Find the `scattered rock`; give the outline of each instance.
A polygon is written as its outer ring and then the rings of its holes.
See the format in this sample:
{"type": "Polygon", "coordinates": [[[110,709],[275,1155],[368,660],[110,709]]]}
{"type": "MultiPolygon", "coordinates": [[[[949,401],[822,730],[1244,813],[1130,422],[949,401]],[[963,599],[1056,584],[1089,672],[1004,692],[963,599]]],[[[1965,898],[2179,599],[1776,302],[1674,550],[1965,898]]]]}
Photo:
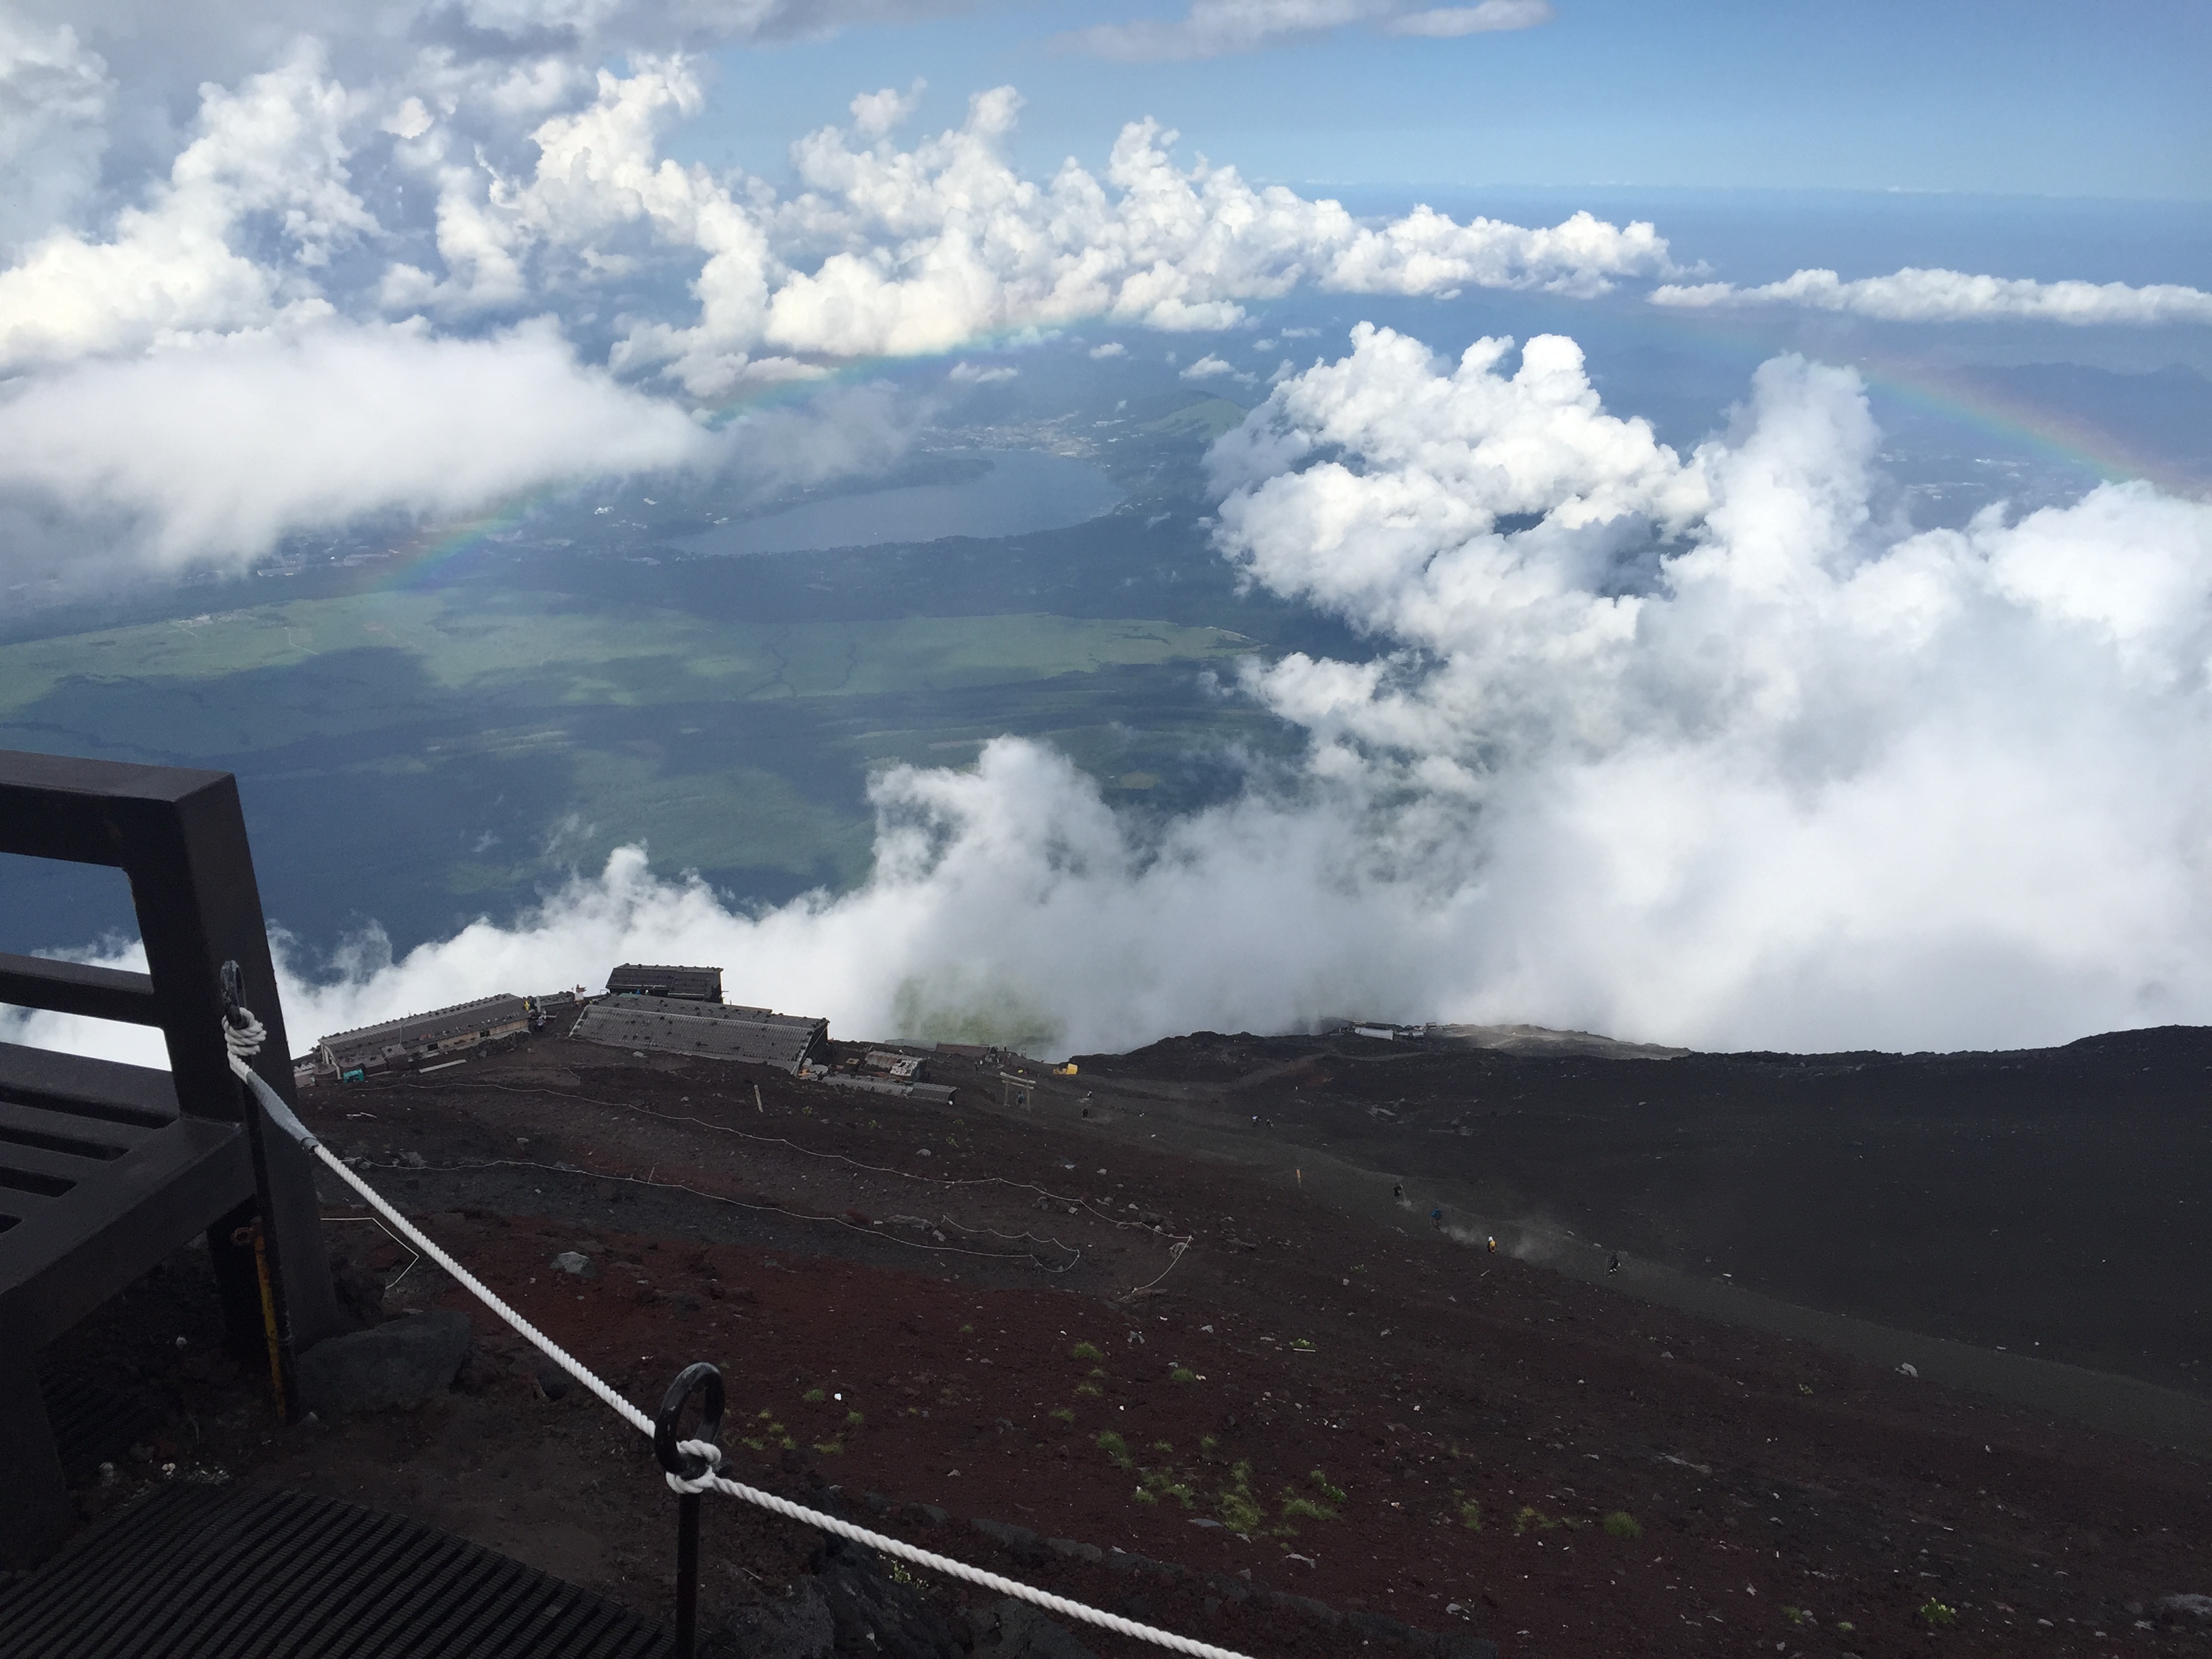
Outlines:
{"type": "Polygon", "coordinates": [[[561,1271],[577,1276],[586,1278],[595,1277],[598,1271],[597,1267],[591,1258],[576,1250],[568,1250],[556,1255],[551,1260],[551,1265],[561,1271]]]}
{"type": "Polygon", "coordinates": [[[2190,1617],[2201,1621],[2212,1622],[2212,1595],[2183,1593],[2166,1595],[2159,1599],[2155,1605],[2160,1613],[2177,1617],[2190,1617]]]}
{"type": "Polygon", "coordinates": [[[1047,1540],[1047,1547],[1054,1553],[1063,1557],[1083,1559],[1093,1563],[1103,1562],[1103,1552],[1097,1546],[1085,1542],[1066,1539],[1052,1539],[1047,1540]]]}
{"type": "Polygon", "coordinates": [[[460,1369],[471,1346],[468,1316],[456,1310],[434,1310],[390,1320],[372,1328],[327,1339],[299,1356],[296,1376],[301,1401],[326,1418],[362,1410],[414,1408],[448,1387],[460,1369]]]}

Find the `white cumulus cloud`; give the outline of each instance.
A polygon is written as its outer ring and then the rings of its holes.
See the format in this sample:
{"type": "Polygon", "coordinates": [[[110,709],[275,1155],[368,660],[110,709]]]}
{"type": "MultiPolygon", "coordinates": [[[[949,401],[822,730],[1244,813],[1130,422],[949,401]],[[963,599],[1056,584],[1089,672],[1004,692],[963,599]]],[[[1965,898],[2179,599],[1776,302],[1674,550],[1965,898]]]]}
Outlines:
{"type": "Polygon", "coordinates": [[[2185,285],[2102,283],[2075,280],[2047,282],[1909,267],[1887,276],[1845,281],[1832,270],[1803,269],[1777,283],[1742,289],[1727,283],[1660,285],[1650,296],[1652,304],[1679,308],[1788,305],[1893,321],[1948,323],[2000,319],[2051,322],[2076,325],[2144,325],[2212,323],[2212,293],[2185,285]]]}
{"type": "Polygon", "coordinates": [[[380,511],[459,514],[548,483],[702,462],[717,452],[714,440],[682,412],[617,384],[603,371],[580,363],[551,324],[538,322],[489,337],[455,340],[404,327],[330,325],[296,337],[244,334],[129,359],[87,361],[62,372],[21,381],[0,398],[0,489],[54,499],[75,511],[118,514],[136,529],[131,554],[168,566],[250,558],[289,532],[380,511]]]}

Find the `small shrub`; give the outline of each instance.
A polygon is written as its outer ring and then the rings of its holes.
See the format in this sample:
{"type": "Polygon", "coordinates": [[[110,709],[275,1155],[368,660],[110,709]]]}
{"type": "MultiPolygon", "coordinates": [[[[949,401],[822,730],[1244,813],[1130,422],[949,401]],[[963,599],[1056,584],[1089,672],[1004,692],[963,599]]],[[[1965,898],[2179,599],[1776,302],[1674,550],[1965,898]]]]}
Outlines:
{"type": "Polygon", "coordinates": [[[1288,1346],[1291,1349],[1304,1351],[1313,1351],[1316,1345],[1310,1340],[1302,1337],[1291,1340],[1288,1346]]]}
{"type": "Polygon", "coordinates": [[[1173,1368],[1170,1374],[1170,1381],[1177,1383],[1188,1383],[1196,1381],[1195,1374],[1187,1367],[1178,1365],[1173,1368]]]}
{"type": "Polygon", "coordinates": [[[1103,1353],[1095,1345],[1086,1340],[1076,1342],[1070,1351],[1071,1357],[1078,1360],[1098,1361],[1103,1359],[1103,1353]]]}
{"type": "Polygon", "coordinates": [[[1918,1616],[1932,1627],[1948,1626],[1956,1622],[1957,1614],[1954,1608],[1938,1600],[1930,1599],[1918,1609],[1918,1616]]]}
{"type": "Polygon", "coordinates": [[[1164,1441],[1156,1441],[1153,1444],[1152,1449],[1164,1455],[1172,1455],[1174,1451],[1174,1448],[1171,1443],[1164,1441]]]}
{"type": "Polygon", "coordinates": [[[1515,1536],[1521,1536],[1530,1529],[1541,1530],[1558,1529],[1563,1523],[1559,1518],[1547,1516],[1531,1505],[1524,1504],[1516,1514],[1513,1532],[1515,1536]]]}
{"type": "Polygon", "coordinates": [[[1163,1469],[1142,1471],[1139,1491],[1156,1497],[1172,1497],[1187,1510],[1194,1507],[1194,1492],[1188,1483],[1176,1477],[1171,1470],[1163,1469]]]}
{"type": "Polygon", "coordinates": [[[1463,1525],[1469,1530],[1478,1532],[1482,1531],[1481,1511],[1479,1501],[1467,1498],[1459,1504],[1459,1511],[1463,1525]]]}
{"type": "Polygon", "coordinates": [[[843,1453],[844,1449],[842,1440],[836,1437],[814,1443],[813,1449],[818,1453],[836,1455],[843,1453]]]}
{"type": "Polygon", "coordinates": [[[1134,1462],[1122,1437],[1112,1431],[1105,1431],[1098,1436],[1096,1443],[1116,1467],[1126,1470],[1134,1467],[1134,1462]]]}
{"type": "Polygon", "coordinates": [[[1813,1616],[1808,1610],[1792,1606],[1785,1606],[1781,1610],[1784,1615],[1794,1625],[1802,1626],[1814,1622],[1813,1616]]]}
{"type": "Polygon", "coordinates": [[[1076,1414],[1073,1407],[1062,1407],[1053,1410],[1048,1413],[1049,1417],[1062,1423],[1071,1425],[1074,1422],[1076,1414]]]}
{"type": "Polygon", "coordinates": [[[1318,1497],[1309,1497],[1285,1487],[1282,1494],[1281,1514],[1286,1519],[1299,1517],[1325,1521],[1337,1519],[1336,1506],[1345,1500],[1345,1492],[1329,1482],[1322,1471],[1317,1468],[1310,1472],[1308,1479],[1318,1497]]]}
{"type": "Polygon", "coordinates": [[[1633,1540],[1641,1538],[1643,1528],[1632,1516],[1625,1511],[1616,1510],[1605,1516],[1601,1523],[1603,1530],[1612,1537],[1626,1540],[1633,1540]]]}
{"type": "Polygon", "coordinates": [[[801,1397],[805,1403],[821,1403],[828,1399],[828,1391],[818,1385],[806,1390],[801,1397]]]}
{"type": "Polygon", "coordinates": [[[1249,1491],[1250,1464],[1242,1460],[1231,1468],[1232,1485],[1218,1494],[1215,1506],[1221,1521],[1232,1531],[1248,1534],[1256,1531],[1265,1519],[1264,1512],[1249,1491]]]}
{"type": "Polygon", "coordinates": [[[846,1420],[848,1426],[856,1428],[865,1425],[866,1420],[865,1414],[857,1410],[848,1411],[846,1420]]]}
{"type": "Polygon", "coordinates": [[[1249,1535],[1258,1529],[1264,1519],[1264,1513],[1249,1494],[1235,1492],[1224,1492],[1217,1499],[1217,1512],[1226,1528],[1234,1532],[1249,1535]]]}
{"type": "Polygon", "coordinates": [[[1103,1397],[1103,1390],[1097,1383],[1086,1381],[1077,1385],[1074,1392],[1079,1395],[1092,1397],[1103,1397]]]}

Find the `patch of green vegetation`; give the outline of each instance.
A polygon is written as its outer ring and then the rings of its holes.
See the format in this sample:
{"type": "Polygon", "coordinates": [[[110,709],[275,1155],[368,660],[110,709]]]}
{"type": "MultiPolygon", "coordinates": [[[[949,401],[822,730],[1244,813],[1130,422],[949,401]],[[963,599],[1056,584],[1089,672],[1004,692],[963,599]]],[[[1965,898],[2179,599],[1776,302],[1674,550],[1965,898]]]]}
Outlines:
{"type": "Polygon", "coordinates": [[[1338,1508],[1346,1499],[1345,1491],[1331,1483],[1322,1470],[1316,1468],[1306,1477],[1310,1491],[1304,1493],[1292,1487],[1285,1487],[1279,1496],[1280,1514],[1286,1521],[1300,1518],[1331,1522],[1338,1517],[1338,1508]]]}
{"type": "Polygon", "coordinates": [[[797,1443],[782,1424],[775,1419],[773,1410],[765,1408],[758,1413],[755,1420],[760,1427],[758,1435],[741,1437],[741,1443],[754,1450],[765,1450],[772,1447],[781,1449],[796,1449],[797,1443]]]}
{"type": "Polygon", "coordinates": [[[1512,1534],[1518,1537],[1531,1530],[1545,1531],[1556,1529],[1566,1524],[1565,1518],[1547,1516],[1532,1505],[1524,1504],[1516,1513],[1512,1534]]]}
{"type": "MultiPolygon", "coordinates": [[[[1253,650],[1252,643],[1220,629],[1145,620],[1054,616],[915,617],[832,622],[741,623],[661,607],[574,603],[526,589],[452,589],[424,593],[367,593],[283,603],[0,646],[0,716],[17,712],[76,678],[196,684],[346,653],[388,652],[413,659],[426,690],[541,707],[597,704],[628,706],[859,696],[999,684],[1124,665],[1232,659],[1253,650]]],[[[332,708],[265,709],[247,746],[274,746],[330,733],[332,708]]]]}
{"type": "Polygon", "coordinates": [[[1076,1419],[1076,1413],[1072,1407],[1064,1407],[1052,1409],[1048,1414],[1053,1419],[1072,1425],[1076,1419]]]}
{"type": "Polygon", "coordinates": [[[866,1419],[865,1414],[857,1410],[848,1411],[846,1421],[848,1427],[856,1428],[865,1425],[866,1419]]]}
{"type": "Polygon", "coordinates": [[[1105,1431],[1098,1436],[1096,1443],[1117,1468],[1127,1470],[1135,1468],[1134,1460],[1123,1437],[1112,1431],[1105,1431]]]}
{"type": "Polygon", "coordinates": [[[803,1401],[809,1403],[821,1403],[829,1398],[828,1390],[818,1385],[805,1390],[801,1397],[803,1401]]]}
{"type": "Polygon", "coordinates": [[[841,1439],[833,1438],[814,1443],[813,1449],[818,1453],[836,1455],[843,1453],[844,1447],[841,1439]]]}
{"type": "Polygon", "coordinates": [[[1170,1382],[1177,1383],[1188,1383],[1196,1382],[1196,1374],[1188,1368],[1179,1365],[1172,1368],[1170,1374],[1170,1382]]]}
{"type": "Polygon", "coordinates": [[[1478,1532],[1482,1531],[1481,1509],[1480,1501],[1469,1498],[1462,1500],[1458,1505],[1459,1513],[1463,1525],[1469,1530],[1478,1532]]]}
{"type": "Polygon", "coordinates": [[[1781,1610],[1784,1616],[1794,1625],[1802,1626],[1814,1622],[1813,1616],[1808,1610],[1792,1606],[1784,1606],[1781,1610]]]}
{"type": "Polygon", "coordinates": [[[1247,411],[1240,405],[1223,398],[1208,398],[1159,417],[1139,423],[1138,431],[1170,436],[1200,439],[1209,444],[1243,422],[1247,411]]]}
{"type": "Polygon", "coordinates": [[[1944,1627],[1955,1624],[1957,1618],[1956,1610],[1939,1600],[1932,1599],[1923,1604],[1917,1611],[1918,1618],[1932,1627],[1944,1627]]]}
{"type": "Polygon", "coordinates": [[[1618,1539],[1629,1540],[1640,1539],[1644,1528],[1628,1512],[1617,1510],[1606,1514],[1601,1522],[1602,1529],[1609,1535],[1618,1539]]]}
{"type": "Polygon", "coordinates": [[[1077,1395],[1090,1397],[1103,1397],[1103,1389],[1096,1383],[1087,1380],[1076,1385],[1074,1391],[1077,1395]]]}
{"type": "Polygon", "coordinates": [[[1137,1495],[1142,1501],[1155,1502],[1161,1498],[1174,1498],[1186,1510],[1194,1507],[1195,1495],[1191,1483],[1168,1468],[1146,1468],[1140,1472],[1140,1480],[1137,1495]]]}
{"type": "Polygon", "coordinates": [[[1103,1359],[1103,1353],[1095,1345],[1087,1340],[1079,1340],[1070,1350],[1070,1357],[1078,1360],[1098,1361],[1103,1359]]]}
{"type": "Polygon", "coordinates": [[[1232,1466],[1230,1483],[1215,1494],[1216,1514],[1231,1530],[1248,1535],[1257,1532],[1267,1517],[1250,1486],[1252,1472],[1249,1462],[1241,1460],[1232,1466]]]}

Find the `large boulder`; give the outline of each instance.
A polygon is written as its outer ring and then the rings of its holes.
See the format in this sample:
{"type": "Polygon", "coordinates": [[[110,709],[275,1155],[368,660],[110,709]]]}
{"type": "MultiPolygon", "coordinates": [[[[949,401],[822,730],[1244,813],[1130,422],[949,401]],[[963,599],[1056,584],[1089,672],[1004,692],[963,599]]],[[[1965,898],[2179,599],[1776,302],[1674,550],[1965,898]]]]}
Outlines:
{"type": "Polygon", "coordinates": [[[453,1310],[434,1310],[404,1316],[367,1329],[326,1339],[298,1357],[295,1373],[301,1399],[306,1406],[327,1419],[358,1411],[414,1408],[451,1386],[470,1350],[471,1328],[465,1314],[453,1310]]]}

